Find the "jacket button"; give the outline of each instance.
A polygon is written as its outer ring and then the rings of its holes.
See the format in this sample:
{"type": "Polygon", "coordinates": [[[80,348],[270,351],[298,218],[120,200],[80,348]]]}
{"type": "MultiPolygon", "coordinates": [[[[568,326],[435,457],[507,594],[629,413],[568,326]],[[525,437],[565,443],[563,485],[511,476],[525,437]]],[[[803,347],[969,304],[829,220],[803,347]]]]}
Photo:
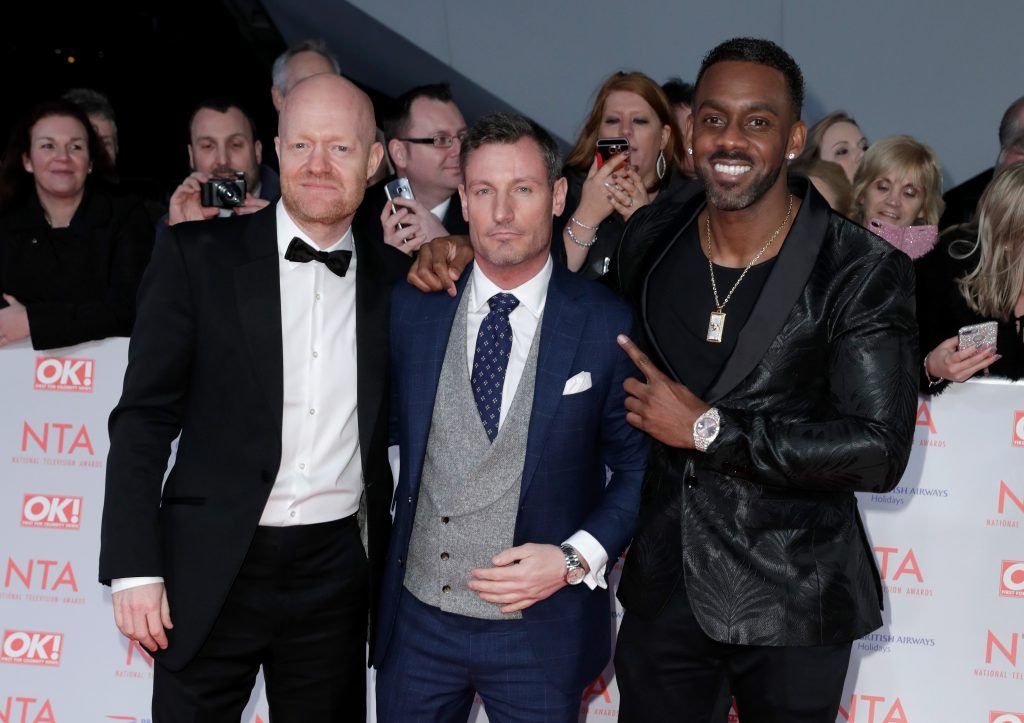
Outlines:
{"type": "Polygon", "coordinates": [[[445,516],[441,518],[441,522],[446,525],[449,523],[450,519],[449,517],[445,516]]]}
{"type": "Polygon", "coordinates": [[[440,555],[441,560],[445,561],[449,559],[449,553],[443,551],[440,555]]]}
{"type": "Polygon", "coordinates": [[[411,505],[413,500],[413,499],[410,495],[408,498],[408,504],[411,505]]]}
{"type": "Polygon", "coordinates": [[[399,567],[402,567],[403,565],[403,558],[400,557],[397,559],[397,563],[399,567]]]}
{"type": "Polygon", "coordinates": [[[449,585],[444,585],[442,588],[442,592],[445,593],[450,593],[451,591],[451,586],[449,585]]]}

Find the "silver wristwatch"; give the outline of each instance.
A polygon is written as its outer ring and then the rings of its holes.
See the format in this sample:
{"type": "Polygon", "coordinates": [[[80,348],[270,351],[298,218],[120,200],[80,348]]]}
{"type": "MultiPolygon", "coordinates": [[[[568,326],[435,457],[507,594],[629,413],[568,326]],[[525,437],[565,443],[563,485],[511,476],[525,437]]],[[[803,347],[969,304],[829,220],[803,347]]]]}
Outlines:
{"type": "Polygon", "coordinates": [[[584,568],[577,552],[571,545],[563,544],[559,547],[565,557],[566,565],[565,582],[570,585],[576,585],[583,581],[587,571],[584,568]]]}
{"type": "Polygon", "coordinates": [[[712,407],[699,417],[698,417],[693,426],[693,431],[694,445],[696,450],[703,452],[707,451],[708,447],[718,436],[720,429],[720,416],[718,410],[712,407]]]}

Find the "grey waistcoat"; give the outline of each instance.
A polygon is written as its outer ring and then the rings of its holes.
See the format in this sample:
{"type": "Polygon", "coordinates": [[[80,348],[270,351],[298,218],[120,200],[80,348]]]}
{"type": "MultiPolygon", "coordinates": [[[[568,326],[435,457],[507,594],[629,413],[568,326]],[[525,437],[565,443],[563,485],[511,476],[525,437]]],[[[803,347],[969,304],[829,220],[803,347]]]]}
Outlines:
{"type": "Polygon", "coordinates": [[[497,604],[485,602],[467,586],[472,568],[490,567],[493,555],[512,546],[534,394],[540,331],[539,325],[510,408],[493,443],[488,440],[473,395],[466,359],[466,325],[470,289],[464,290],[451,331],[439,381],[425,456],[404,581],[405,586],[418,600],[448,612],[484,619],[521,618],[521,613],[502,614],[497,604]]]}

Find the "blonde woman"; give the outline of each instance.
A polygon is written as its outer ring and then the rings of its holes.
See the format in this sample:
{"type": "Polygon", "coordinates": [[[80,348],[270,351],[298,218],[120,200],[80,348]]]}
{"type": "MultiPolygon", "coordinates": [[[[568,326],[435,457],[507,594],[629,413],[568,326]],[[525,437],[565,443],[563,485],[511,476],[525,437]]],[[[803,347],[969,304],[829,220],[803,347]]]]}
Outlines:
{"type": "Polygon", "coordinates": [[[866,151],[853,180],[853,202],[849,214],[851,219],[867,227],[873,218],[887,225],[900,228],[918,225],[936,225],[944,207],[942,199],[942,177],[938,159],[932,149],[909,136],[901,135],[879,140],[866,151]]]}
{"type": "Polygon", "coordinates": [[[924,353],[925,389],[932,389],[948,381],[961,382],[981,372],[1016,379],[1024,375],[1024,342],[1021,337],[1024,317],[1024,160],[1008,166],[988,186],[978,206],[977,223],[954,227],[944,232],[936,249],[917,263],[917,305],[920,330],[920,348],[924,353]],[[958,350],[958,329],[987,321],[998,323],[995,346],[958,350]]]}

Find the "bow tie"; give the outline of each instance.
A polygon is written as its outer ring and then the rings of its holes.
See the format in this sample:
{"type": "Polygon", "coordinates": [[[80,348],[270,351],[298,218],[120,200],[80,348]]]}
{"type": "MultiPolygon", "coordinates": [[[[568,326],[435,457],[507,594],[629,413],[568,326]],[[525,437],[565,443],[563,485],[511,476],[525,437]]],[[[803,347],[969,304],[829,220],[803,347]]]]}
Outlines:
{"type": "Polygon", "coordinates": [[[304,263],[312,261],[318,261],[324,264],[332,272],[340,277],[344,277],[349,267],[352,254],[351,250],[338,250],[327,252],[314,248],[296,236],[291,241],[285,253],[285,259],[293,262],[304,263]]]}

